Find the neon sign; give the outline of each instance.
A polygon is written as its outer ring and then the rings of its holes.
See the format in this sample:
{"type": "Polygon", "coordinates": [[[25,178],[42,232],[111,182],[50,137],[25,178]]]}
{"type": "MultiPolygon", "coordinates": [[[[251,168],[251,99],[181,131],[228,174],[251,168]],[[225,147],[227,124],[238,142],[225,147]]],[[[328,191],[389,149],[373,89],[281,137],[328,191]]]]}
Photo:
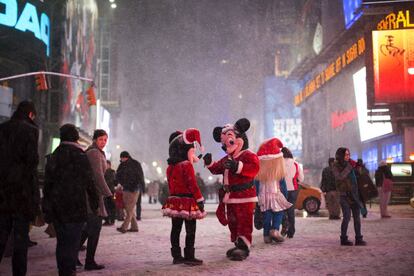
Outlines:
{"type": "Polygon", "coordinates": [[[333,129],[337,129],[342,130],[345,124],[351,122],[357,118],[357,109],[355,108],[352,109],[344,112],[338,111],[332,112],[331,115],[331,126],[333,129]]]}
{"type": "Polygon", "coordinates": [[[400,10],[398,13],[391,13],[389,14],[382,20],[377,24],[377,30],[390,30],[404,28],[410,28],[414,27],[414,23],[410,22],[414,22],[414,18],[413,17],[411,21],[410,19],[410,10],[405,10],[405,12],[400,10]]]}
{"type": "Polygon", "coordinates": [[[348,49],[338,56],[333,60],[321,71],[312,79],[306,83],[305,87],[294,97],[294,103],[296,107],[301,104],[309,97],[341,71],[343,69],[354,61],[359,57],[364,54],[365,50],[365,40],[362,36],[358,41],[351,45],[348,49]]]}
{"type": "Polygon", "coordinates": [[[43,42],[46,46],[46,53],[48,57],[50,53],[50,19],[45,13],[41,13],[39,18],[37,10],[35,6],[30,3],[26,3],[20,15],[19,16],[18,9],[18,5],[17,0],[0,0],[0,7],[4,6],[3,9],[0,9],[0,24],[9,27],[13,27],[17,30],[24,32],[28,31],[33,33],[35,37],[43,42]]]}

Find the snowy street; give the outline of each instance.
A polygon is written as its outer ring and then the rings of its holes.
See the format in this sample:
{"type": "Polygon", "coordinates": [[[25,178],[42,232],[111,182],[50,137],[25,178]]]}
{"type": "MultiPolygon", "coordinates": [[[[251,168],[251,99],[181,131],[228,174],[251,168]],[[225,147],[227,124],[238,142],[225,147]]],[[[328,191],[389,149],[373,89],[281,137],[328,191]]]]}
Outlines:
{"type": "MultiPolygon", "coordinates": [[[[196,256],[204,261],[203,266],[191,267],[183,265],[172,265],[169,236],[170,228],[170,219],[161,217],[159,204],[148,204],[147,198],[143,196],[143,219],[139,223],[139,232],[122,234],[116,231],[115,226],[103,227],[96,257],[97,262],[104,264],[106,268],[100,271],[87,271],[79,270],[79,275],[240,275],[383,275],[411,275],[414,270],[414,209],[407,205],[390,206],[392,219],[379,219],[378,205],[372,205],[367,218],[362,220],[362,231],[368,247],[343,247],[339,245],[340,220],[328,220],[326,210],[320,210],[321,217],[312,217],[302,218],[302,211],[297,211],[297,231],[295,237],[280,244],[264,245],[262,232],[255,229],[250,257],[242,262],[229,261],[224,254],[232,245],[229,240],[229,232],[227,228],[220,225],[214,214],[216,204],[210,203],[205,205],[209,213],[207,218],[197,223],[196,256]]],[[[28,275],[57,275],[55,256],[55,239],[50,238],[43,232],[46,227],[34,227],[29,235],[39,245],[29,248],[28,266],[28,275]]],[[[0,275],[11,275],[11,258],[4,258],[0,266],[0,275]]],[[[351,221],[348,233],[353,241],[353,225],[351,221]]],[[[84,262],[85,252],[80,252],[80,260],[84,262]]],[[[184,240],[183,234],[181,240],[182,248],[184,240]]],[[[121,224],[117,221],[116,226],[121,224]]]]}

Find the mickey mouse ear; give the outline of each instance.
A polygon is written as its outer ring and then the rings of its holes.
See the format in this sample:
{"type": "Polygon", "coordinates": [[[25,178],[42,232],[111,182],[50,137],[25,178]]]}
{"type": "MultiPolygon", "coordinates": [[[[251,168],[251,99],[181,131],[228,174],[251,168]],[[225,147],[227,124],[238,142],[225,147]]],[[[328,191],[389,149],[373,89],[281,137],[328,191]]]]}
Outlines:
{"type": "Polygon", "coordinates": [[[241,133],[243,133],[245,132],[250,128],[250,124],[249,120],[245,118],[243,118],[239,119],[235,124],[235,128],[241,133]]]}
{"type": "Polygon", "coordinates": [[[221,135],[223,127],[215,127],[213,131],[213,137],[216,142],[221,142],[221,135]]]}

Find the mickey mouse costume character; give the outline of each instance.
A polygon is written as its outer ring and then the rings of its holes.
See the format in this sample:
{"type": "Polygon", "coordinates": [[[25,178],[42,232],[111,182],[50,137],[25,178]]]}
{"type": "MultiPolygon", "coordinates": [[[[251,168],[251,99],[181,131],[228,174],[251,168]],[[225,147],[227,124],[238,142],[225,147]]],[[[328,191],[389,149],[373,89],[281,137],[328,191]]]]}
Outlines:
{"type": "Polygon", "coordinates": [[[194,247],[196,227],[196,220],[204,218],[207,214],[204,210],[204,199],[197,184],[193,164],[200,159],[195,155],[197,142],[200,147],[201,151],[203,150],[201,144],[200,131],[194,128],[188,128],[184,132],[178,131],[171,134],[169,140],[169,155],[167,172],[167,176],[169,191],[169,196],[162,208],[163,215],[171,217],[172,222],[172,226],[170,238],[171,242],[171,252],[173,259],[173,264],[201,265],[204,262],[194,257],[194,247]],[[184,251],[184,258],[182,257],[179,239],[183,223],[185,223],[186,235],[186,239],[184,251]]]}
{"type": "Polygon", "coordinates": [[[252,243],[253,221],[253,214],[257,200],[256,189],[253,182],[254,178],[259,170],[259,161],[257,155],[248,149],[248,140],[245,133],[250,127],[249,119],[241,118],[233,125],[228,123],[223,127],[218,127],[214,128],[213,135],[215,142],[222,142],[222,149],[228,154],[220,160],[212,162],[212,157],[210,153],[206,154],[203,159],[210,172],[214,174],[223,174],[223,189],[225,193],[223,198],[216,213],[220,222],[224,225],[228,224],[229,229],[231,233],[231,241],[235,243],[236,247],[228,250],[226,255],[230,260],[239,261],[246,259],[249,254],[249,249],[252,243]],[[225,216],[225,212],[224,208],[227,208],[227,219],[225,216]]]}

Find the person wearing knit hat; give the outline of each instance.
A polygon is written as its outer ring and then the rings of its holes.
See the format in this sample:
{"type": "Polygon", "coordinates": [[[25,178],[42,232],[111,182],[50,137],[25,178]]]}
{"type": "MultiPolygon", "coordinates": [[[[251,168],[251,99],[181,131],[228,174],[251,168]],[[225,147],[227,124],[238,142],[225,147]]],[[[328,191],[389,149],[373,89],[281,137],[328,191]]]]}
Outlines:
{"type": "Polygon", "coordinates": [[[260,163],[260,168],[256,178],[257,181],[255,182],[259,200],[258,204],[263,214],[263,230],[264,242],[269,244],[273,241],[278,242],[283,242],[284,239],[279,230],[285,211],[293,205],[287,201],[287,191],[285,179],[286,173],[284,159],[281,150],[283,146],[282,142],[276,138],[272,138],[265,141],[261,144],[257,153],[260,163]]]}
{"type": "Polygon", "coordinates": [[[212,174],[223,175],[223,190],[219,192],[224,195],[218,206],[216,213],[219,220],[223,225],[227,224],[230,231],[230,239],[236,246],[226,251],[226,255],[230,260],[237,261],[245,260],[249,255],[252,242],[253,222],[253,215],[257,200],[256,189],[253,182],[254,178],[259,170],[259,161],[257,155],[248,149],[249,145],[246,132],[250,127],[249,119],[241,118],[234,124],[227,124],[223,126],[215,127],[213,131],[213,137],[215,141],[221,144],[221,148],[225,151],[226,155],[219,160],[213,162],[210,152],[203,157],[205,165],[212,174]]]}
{"type": "Polygon", "coordinates": [[[199,129],[191,128],[182,132],[178,131],[172,133],[169,138],[169,150],[168,167],[166,172],[169,190],[169,196],[162,208],[162,212],[164,216],[171,217],[172,227],[170,235],[171,247],[171,254],[173,258],[173,264],[201,265],[204,261],[195,258],[195,247],[194,249],[196,226],[196,220],[204,218],[207,214],[204,209],[204,199],[196,180],[193,164],[199,161],[199,157],[196,156],[196,148],[197,144],[201,147],[201,139],[199,129]],[[184,259],[182,256],[180,244],[180,235],[182,226],[185,222],[186,235],[184,253],[184,259]]]}
{"type": "Polygon", "coordinates": [[[137,220],[140,220],[141,216],[141,202],[140,197],[145,191],[145,180],[143,170],[140,162],[132,158],[130,154],[126,151],[122,151],[120,155],[121,163],[120,163],[116,172],[116,178],[118,183],[122,186],[124,207],[126,212],[126,216],[121,226],[116,229],[121,233],[132,232],[139,232],[137,220]]]}

